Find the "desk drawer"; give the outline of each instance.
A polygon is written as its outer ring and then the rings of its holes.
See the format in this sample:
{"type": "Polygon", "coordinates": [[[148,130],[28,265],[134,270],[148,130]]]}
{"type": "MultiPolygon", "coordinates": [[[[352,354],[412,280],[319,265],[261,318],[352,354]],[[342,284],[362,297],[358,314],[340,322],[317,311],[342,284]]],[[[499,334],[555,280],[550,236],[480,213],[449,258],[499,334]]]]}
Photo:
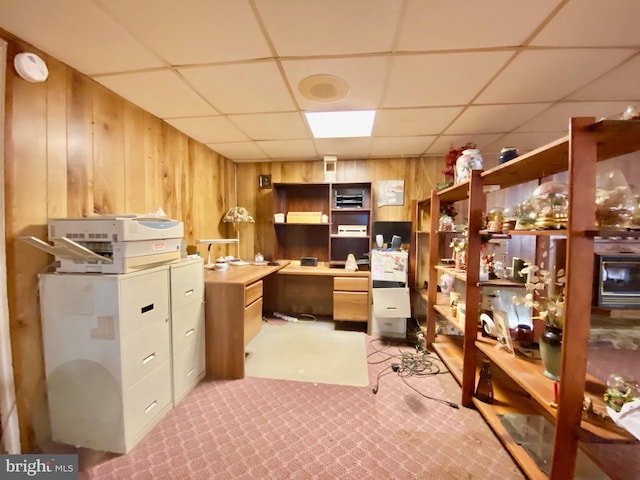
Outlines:
{"type": "Polygon", "coordinates": [[[364,292],[368,292],[369,286],[369,279],[364,277],[334,277],[334,290],[364,292]]]}
{"type": "Polygon", "coordinates": [[[245,306],[251,305],[254,301],[263,296],[263,284],[262,279],[256,282],[245,287],[245,306]]]}
{"type": "Polygon", "coordinates": [[[260,332],[262,323],[262,315],[263,299],[260,298],[253,303],[245,308],[244,315],[244,344],[245,346],[260,332]]]}
{"type": "Polygon", "coordinates": [[[369,297],[368,292],[353,292],[333,291],[333,319],[336,321],[369,321],[369,297]]]}

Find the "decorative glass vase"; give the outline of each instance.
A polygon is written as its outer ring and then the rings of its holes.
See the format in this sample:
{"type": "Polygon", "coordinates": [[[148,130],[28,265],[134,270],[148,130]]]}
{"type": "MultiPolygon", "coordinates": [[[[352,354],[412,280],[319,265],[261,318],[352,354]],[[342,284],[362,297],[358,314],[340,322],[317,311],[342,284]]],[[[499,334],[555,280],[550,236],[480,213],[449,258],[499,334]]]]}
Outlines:
{"type": "Polygon", "coordinates": [[[461,183],[467,181],[471,178],[471,170],[482,170],[483,166],[483,160],[478,149],[468,149],[463,151],[456,161],[455,176],[455,184],[461,183]]]}
{"type": "Polygon", "coordinates": [[[544,373],[547,377],[557,381],[560,377],[561,352],[562,336],[562,329],[563,328],[551,325],[546,325],[545,329],[540,337],[539,344],[540,353],[545,370],[544,373]]]}

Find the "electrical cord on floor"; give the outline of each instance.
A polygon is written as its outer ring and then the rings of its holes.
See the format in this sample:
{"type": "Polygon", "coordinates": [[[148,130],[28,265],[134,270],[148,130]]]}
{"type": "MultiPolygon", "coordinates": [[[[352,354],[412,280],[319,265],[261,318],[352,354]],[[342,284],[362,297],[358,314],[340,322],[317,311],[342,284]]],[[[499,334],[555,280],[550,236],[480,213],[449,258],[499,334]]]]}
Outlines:
{"type": "Polygon", "coordinates": [[[375,355],[384,355],[384,359],[376,361],[368,360],[368,364],[379,364],[391,361],[391,363],[378,373],[375,384],[372,390],[372,394],[377,394],[379,390],[381,378],[392,373],[396,373],[403,381],[406,385],[424,398],[442,403],[452,408],[459,409],[459,405],[457,403],[427,395],[419,391],[407,381],[408,377],[419,376],[431,376],[440,374],[449,373],[447,369],[440,366],[441,362],[438,358],[431,357],[427,358],[430,353],[426,350],[416,352],[404,351],[398,348],[398,354],[391,354],[374,346],[374,341],[379,341],[379,339],[374,339],[369,343],[374,351],[368,355],[369,358],[375,355]]]}

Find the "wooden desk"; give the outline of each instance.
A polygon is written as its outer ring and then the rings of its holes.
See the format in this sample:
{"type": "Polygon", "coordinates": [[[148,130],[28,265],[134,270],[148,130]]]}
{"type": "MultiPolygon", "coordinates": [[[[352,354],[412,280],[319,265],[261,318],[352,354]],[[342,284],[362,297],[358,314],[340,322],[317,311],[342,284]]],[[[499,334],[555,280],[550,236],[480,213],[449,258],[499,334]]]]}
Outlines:
{"type": "Polygon", "coordinates": [[[369,322],[370,312],[370,271],[349,272],[339,268],[333,268],[323,265],[312,267],[300,266],[298,262],[292,261],[272,278],[265,293],[265,303],[267,311],[278,311],[284,313],[304,313],[331,317],[336,321],[369,322]]]}
{"type": "Polygon", "coordinates": [[[230,266],[227,271],[205,270],[205,307],[206,375],[211,378],[238,379],[244,378],[245,347],[259,332],[262,326],[263,310],[267,312],[295,313],[296,308],[304,309],[306,313],[331,316],[336,320],[345,321],[368,322],[370,309],[369,294],[369,271],[347,272],[343,269],[324,267],[301,267],[295,262],[279,261],[280,266],[230,266]]]}
{"type": "Polygon", "coordinates": [[[271,275],[286,266],[288,262],[279,262],[280,266],[231,266],[225,271],[220,271],[205,269],[204,281],[205,285],[205,331],[206,373],[208,377],[217,378],[239,379],[244,377],[244,348],[261,329],[263,304],[263,279],[271,275]]]}

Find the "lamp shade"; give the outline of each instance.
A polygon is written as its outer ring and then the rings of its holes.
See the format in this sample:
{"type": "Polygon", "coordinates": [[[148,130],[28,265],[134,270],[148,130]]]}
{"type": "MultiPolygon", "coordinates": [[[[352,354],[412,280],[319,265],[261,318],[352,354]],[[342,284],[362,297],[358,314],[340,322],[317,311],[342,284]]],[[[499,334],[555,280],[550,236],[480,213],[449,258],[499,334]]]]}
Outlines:
{"type": "Polygon", "coordinates": [[[223,219],[223,223],[255,223],[255,219],[251,216],[246,208],[238,206],[234,206],[225,215],[223,219]]]}

